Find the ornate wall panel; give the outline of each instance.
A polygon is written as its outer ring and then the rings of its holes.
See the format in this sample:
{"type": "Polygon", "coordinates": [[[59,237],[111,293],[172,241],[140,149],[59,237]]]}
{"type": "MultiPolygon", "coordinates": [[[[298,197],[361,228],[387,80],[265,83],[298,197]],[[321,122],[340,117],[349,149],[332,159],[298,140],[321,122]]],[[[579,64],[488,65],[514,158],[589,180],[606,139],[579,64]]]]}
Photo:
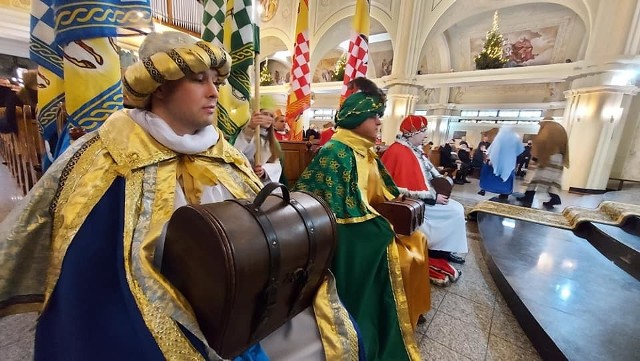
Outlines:
{"type": "MultiPolygon", "coordinates": [[[[452,103],[465,104],[482,104],[486,103],[491,104],[502,103],[540,103],[549,96],[549,89],[547,84],[524,84],[520,85],[488,86],[459,87],[455,88],[451,92],[449,101],[452,103]]],[[[505,104],[505,108],[509,106],[505,104]]]]}
{"type": "MultiPolygon", "coordinates": [[[[499,26],[506,43],[503,49],[506,56],[510,57],[510,66],[519,66],[540,65],[564,62],[568,58],[574,61],[579,59],[581,46],[585,40],[585,26],[579,19],[578,15],[569,9],[559,5],[541,4],[531,4],[503,9],[499,12],[500,21],[499,26]]],[[[473,58],[481,50],[484,43],[487,31],[490,30],[493,13],[488,12],[469,17],[444,31],[451,50],[452,67],[457,71],[471,70],[475,69],[473,58]]]]}

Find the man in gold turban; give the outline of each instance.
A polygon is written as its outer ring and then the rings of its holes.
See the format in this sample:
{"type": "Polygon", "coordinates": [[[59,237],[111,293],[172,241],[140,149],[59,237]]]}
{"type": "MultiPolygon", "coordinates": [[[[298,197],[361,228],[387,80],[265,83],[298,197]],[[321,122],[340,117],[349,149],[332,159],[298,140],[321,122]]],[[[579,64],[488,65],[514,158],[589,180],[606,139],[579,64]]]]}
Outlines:
{"type": "MultiPolygon", "coordinates": [[[[124,76],[124,94],[136,108],[113,113],[99,129],[80,138],[56,161],[18,207],[12,211],[0,226],[0,315],[32,311],[41,312],[36,326],[35,359],[60,360],[216,360],[220,358],[208,345],[186,300],[158,271],[166,224],[175,209],[186,204],[211,203],[233,198],[253,198],[262,186],[246,158],[224,139],[212,124],[218,97],[217,87],[225,81],[230,69],[230,57],[224,50],[208,42],[196,41],[185,34],[171,32],[162,34],[150,34],[140,48],[141,61],[129,67],[124,76]]],[[[345,346],[340,343],[342,353],[334,351],[335,359],[350,359],[344,355],[358,355],[357,340],[345,346]]],[[[297,344],[283,336],[274,342],[291,354],[295,352],[297,344]]],[[[324,343],[306,341],[304,347],[313,346],[322,353],[324,343]]],[[[352,323],[344,322],[342,331],[356,335],[352,323]]],[[[316,328],[307,327],[312,335],[320,336],[316,328]]],[[[263,354],[262,349],[254,347],[251,353],[263,354]]],[[[328,336],[340,338],[337,331],[328,336]]]]}
{"type": "Polygon", "coordinates": [[[337,130],[333,136],[320,150],[298,180],[297,189],[312,192],[325,200],[336,216],[338,225],[338,246],[333,260],[332,271],[336,277],[338,292],[347,309],[354,317],[362,332],[367,360],[415,360],[420,358],[415,342],[413,329],[418,321],[419,315],[428,311],[430,307],[430,298],[426,243],[425,237],[419,230],[409,237],[396,236],[391,224],[372,207],[377,203],[393,199],[401,194],[373,149],[385,107],[385,95],[372,81],[357,77],[356,92],[346,98],[335,117],[337,130]]]}

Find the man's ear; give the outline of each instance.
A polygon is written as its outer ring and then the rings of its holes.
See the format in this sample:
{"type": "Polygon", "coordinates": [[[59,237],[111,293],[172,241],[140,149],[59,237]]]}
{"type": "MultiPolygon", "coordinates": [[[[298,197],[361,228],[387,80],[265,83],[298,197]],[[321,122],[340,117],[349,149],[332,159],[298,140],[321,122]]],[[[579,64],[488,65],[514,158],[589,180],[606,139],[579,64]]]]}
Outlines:
{"type": "Polygon", "coordinates": [[[159,99],[165,99],[167,95],[168,91],[166,84],[162,84],[153,92],[153,96],[157,97],[159,99]]]}

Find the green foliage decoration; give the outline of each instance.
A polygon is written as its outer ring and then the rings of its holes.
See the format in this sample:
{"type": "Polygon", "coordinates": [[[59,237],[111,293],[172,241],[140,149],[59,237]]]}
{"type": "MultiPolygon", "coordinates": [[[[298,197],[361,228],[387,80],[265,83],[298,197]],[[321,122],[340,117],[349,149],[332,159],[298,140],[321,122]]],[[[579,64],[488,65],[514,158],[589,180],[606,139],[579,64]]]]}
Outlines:
{"type": "Polygon", "coordinates": [[[332,81],[342,81],[344,77],[345,67],[347,59],[347,56],[345,52],[339,59],[338,59],[335,65],[332,81]]]}
{"type": "Polygon", "coordinates": [[[504,37],[499,33],[498,18],[498,10],[494,14],[492,29],[488,33],[482,50],[474,59],[477,70],[502,68],[507,63],[507,59],[503,55],[504,37]]]}

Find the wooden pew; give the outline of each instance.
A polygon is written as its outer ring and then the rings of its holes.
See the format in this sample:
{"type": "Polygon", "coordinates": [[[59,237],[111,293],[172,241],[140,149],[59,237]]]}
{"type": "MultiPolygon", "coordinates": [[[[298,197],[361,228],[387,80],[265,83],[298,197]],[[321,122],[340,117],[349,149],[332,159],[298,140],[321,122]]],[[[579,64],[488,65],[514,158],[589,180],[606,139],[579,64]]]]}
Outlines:
{"type": "Polygon", "coordinates": [[[16,107],[16,120],[18,132],[14,137],[16,144],[16,150],[17,174],[14,174],[24,194],[26,194],[35,182],[35,178],[31,172],[31,168],[29,152],[29,142],[27,134],[27,126],[26,126],[24,110],[22,107],[16,107]]]}
{"type": "MultiPolygon", "coordinates": [[[[7,165],[8,166],[9,165],[10,153],[10,146],[9,142],[10,138],[8,134],[4,133],[0,133],[0,155],[3,159],[3,164],[7,165]]],[[[6,108],[4,107],[0,107],[0,118],[4,118],[6,115],[6,108]]]]}
{"type": "Polygon", "coordinates": [[[293,187],[302,173],[313,158],[318,148],[317,144],[309,141],[280,141],[281,148],[284,154],[284,158],[283,171],[288,183],[288,187],[293,187]]]}
{"type": "Polygon", "coordinates": [[[41,161],[45,150],[44,141],[37,122],[30,106],[26,104],[23,108],[23,116],[22,120],[25,131],[25,162],[26,171],[28,176],[27,183],[29,189],[37,182],[42,175],[42,168],[41,161]]]}

